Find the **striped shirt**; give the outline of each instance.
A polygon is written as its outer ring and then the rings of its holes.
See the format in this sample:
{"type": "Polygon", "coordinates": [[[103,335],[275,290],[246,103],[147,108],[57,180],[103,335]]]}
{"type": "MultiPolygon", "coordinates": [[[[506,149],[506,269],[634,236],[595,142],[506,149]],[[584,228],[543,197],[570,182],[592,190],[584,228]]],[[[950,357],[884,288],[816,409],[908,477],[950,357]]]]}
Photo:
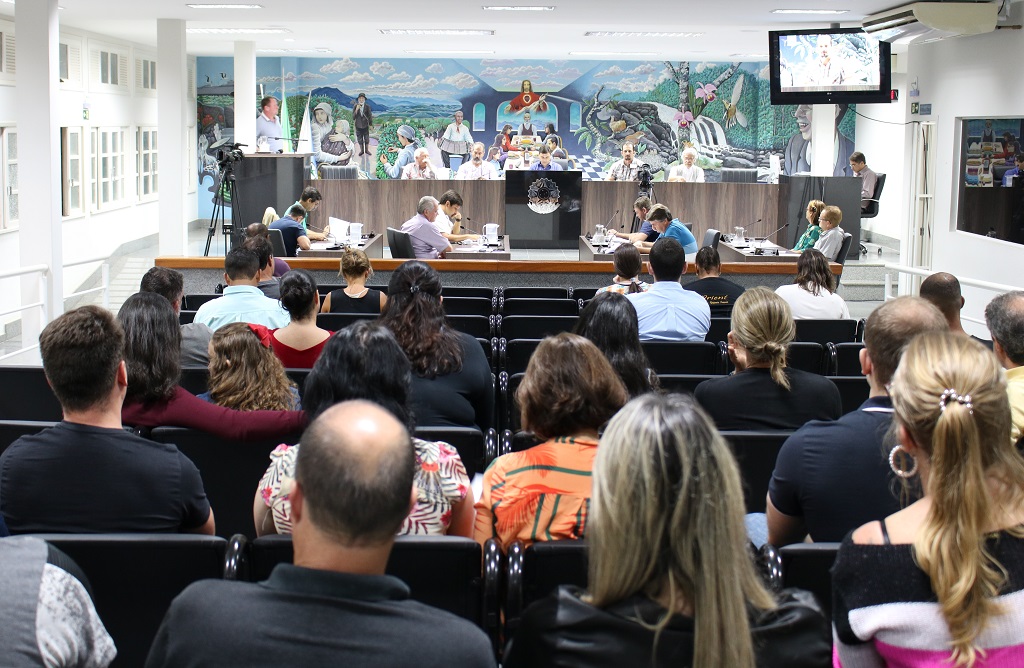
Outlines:
{"type": "Polygon", "coordinates": [[[476,506],[475,539],[482,543],[492,537],[499,539],[505,549],[518,538],[528,545],[538,541],[569,539],[580,539],[584,537],[590,506],[593,462],[597,452],[597,442],[583,439],[557,438],[521,452],[507,454],[494,461],[484,474],[482,495],[476,506]]]}

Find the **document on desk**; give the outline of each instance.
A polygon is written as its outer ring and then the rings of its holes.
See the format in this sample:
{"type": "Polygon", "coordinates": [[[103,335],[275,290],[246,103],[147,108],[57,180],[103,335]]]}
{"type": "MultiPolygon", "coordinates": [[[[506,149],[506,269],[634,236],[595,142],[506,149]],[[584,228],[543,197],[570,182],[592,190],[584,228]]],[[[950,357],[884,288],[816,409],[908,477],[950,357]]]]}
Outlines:
{"type": "Polygon", "coordinates": [[[332,235],[336,238],[343,238],[348,237],[348,231],[351,223],[342,219],[333,217],[329,217],[329,224],[332,235]]]}

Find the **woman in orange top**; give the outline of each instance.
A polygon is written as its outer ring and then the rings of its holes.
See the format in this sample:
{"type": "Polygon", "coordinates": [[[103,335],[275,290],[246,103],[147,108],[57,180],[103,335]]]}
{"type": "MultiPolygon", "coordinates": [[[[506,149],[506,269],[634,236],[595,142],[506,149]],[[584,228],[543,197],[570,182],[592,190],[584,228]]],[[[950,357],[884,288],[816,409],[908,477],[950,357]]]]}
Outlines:
{"type": "Polygon", "coordinates": [[[492,537],[498,538],[505,549],[518,538],[528,545],[535,541],[584,538],[591,496],[591,471],[597,449],[598,431],[629,399],[625,387],[603,354],[588,339],[569,333],[561,333],[542,342],[532,356],[522,383],[516,393],[523,427],[546,441],[532,448],[499,457],[484,474],[482,497],[476,505],[475,539],[482,543],[492,537]]]}

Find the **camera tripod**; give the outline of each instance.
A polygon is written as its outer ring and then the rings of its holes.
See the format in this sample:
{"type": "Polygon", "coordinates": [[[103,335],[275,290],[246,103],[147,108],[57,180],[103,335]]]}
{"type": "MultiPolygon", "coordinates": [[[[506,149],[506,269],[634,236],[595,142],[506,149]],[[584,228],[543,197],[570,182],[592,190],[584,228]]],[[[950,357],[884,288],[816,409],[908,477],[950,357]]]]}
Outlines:
{"type": "Polygon", "coordinates": [[[229,243],[236,230],[233,224],[234,219],[245,220],[241,213],[241,206],[232,162],[221,162],[218,182],[219,184],[214,199],[214,206],[211,218],[204,252],[204,256],[209,256],[211,242],[219,227],[224,237],[225,247],[225,255],[233,244],[229,243]],[[225,213],[228,205],[232,209],[231,220],[227,219],[225,213]]]}

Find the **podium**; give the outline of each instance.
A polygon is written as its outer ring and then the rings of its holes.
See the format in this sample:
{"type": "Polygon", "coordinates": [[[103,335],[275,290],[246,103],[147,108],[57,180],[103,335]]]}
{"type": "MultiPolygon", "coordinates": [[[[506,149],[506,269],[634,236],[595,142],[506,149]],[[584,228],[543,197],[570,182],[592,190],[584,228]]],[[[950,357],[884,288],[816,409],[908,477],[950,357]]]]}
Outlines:
{"type": "Polygon", "coordinates": [[[232,202],[232,221],[236,230],[241,234],[245,227],[254,222],[260,222],[267,207],[273,207],[277,212],[279,218],[285,216],[288,207],[298,200],[310,171],[310,154],[248,154],[233,167],[239,201],[232,202]]]}
{"type": "Polygon", "coordinates": [[[505,233],[511,237],[511,245],[513,249],[526,248],[548,249],[553,248],[576,249],[582,226],[582,171],[544,171],[508,170],[505,174],[505,233]],[[540,193],[545,199],[545,206],[539,207],[530,205],[531,195],[536,203],[538,192],[538,183],[543,178],[549,187],[540,193]],[[553,188],[557,188],[557,197],[545,197],[554,194],[553,188]]]}

